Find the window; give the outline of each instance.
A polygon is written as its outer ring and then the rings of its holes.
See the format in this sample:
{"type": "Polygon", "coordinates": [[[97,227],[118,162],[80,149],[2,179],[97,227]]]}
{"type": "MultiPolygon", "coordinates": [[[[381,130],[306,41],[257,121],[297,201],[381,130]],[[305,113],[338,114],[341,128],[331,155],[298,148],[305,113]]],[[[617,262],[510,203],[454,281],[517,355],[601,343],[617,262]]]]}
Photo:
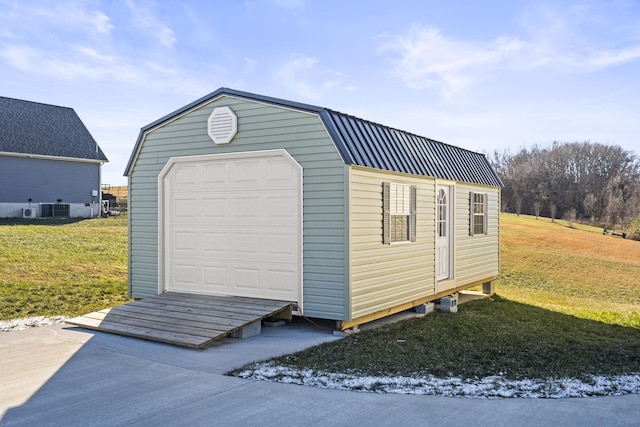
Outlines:
{"type": "Polygon", "coordinates": [[[470,236],[487,234],[487,194],[485,193],[480,193],[470,192],[470,236]]]}
{"type": "Polygon", "coordinates": [[[407,242],[416,240],[416,187],[408,185],[398,184],[385,182],[383,185],[383,243],[388,244],[395,242],[407,242]]]}
{"type": "Polygon", "coordinates": [[[437,203],[437,233],[438,237],[447,237],[448,227],[448,209],[447,192],[443,189],[438,190],[437,203]]]}

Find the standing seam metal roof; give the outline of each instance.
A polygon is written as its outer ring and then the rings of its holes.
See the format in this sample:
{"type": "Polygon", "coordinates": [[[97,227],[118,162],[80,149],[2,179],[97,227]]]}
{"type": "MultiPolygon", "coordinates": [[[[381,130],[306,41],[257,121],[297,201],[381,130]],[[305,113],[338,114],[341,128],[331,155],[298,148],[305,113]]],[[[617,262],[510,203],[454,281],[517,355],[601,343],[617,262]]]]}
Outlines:
{"type": "Polygon", "coordinates": [[[220,88],[208,95],[142,128],[124,175],[130,175],[145,134],[152,129],[220,96],[227,95],[319,114],[344,162],[348,164],[384,170],[499,187],[503,185],[484,155],[362,119],[326,108],[224,88],[220,88]]]}
{"type": "Polygon", "coordinates": [[[341,144],[346,154],[344,159],[346,163],[372,168],[479,184],[500,187],[502,183],[489,164],[484,155],[396,129],[361,119],[332,110],[325,109],[325,121],[328,126],[334,127],[339,138],[336,142],[341,144]]]}

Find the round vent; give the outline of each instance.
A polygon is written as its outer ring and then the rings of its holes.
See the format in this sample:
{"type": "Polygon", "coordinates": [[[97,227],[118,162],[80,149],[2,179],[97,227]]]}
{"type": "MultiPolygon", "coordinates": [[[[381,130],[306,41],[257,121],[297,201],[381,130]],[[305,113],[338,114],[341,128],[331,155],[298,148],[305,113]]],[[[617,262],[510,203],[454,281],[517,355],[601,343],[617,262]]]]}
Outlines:
{"type": "Polygon", "coordinates": [[[227,106],[216,107],[208,118],[208,134],[215,144],[229,144],[237,132],[237,117],[233,111],[227,106]]]}

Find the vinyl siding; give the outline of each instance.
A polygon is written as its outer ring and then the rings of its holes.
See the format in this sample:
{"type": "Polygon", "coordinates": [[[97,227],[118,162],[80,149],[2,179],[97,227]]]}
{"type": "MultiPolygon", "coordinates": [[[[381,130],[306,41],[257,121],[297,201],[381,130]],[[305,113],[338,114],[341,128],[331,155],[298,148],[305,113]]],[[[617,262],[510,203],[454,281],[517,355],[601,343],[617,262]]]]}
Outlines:
{"type": "Polygon", "coordinates": [[[434,294],[435,290],[435,180],[431,178],[385,172],[350,166],[349,183],[349,216],[350,220],[349,235],[350,243],[349,266],[351,313],[350,320],[434,294]],[[416,242],[386,245],[382,244],[382,181],[417,186],[417,199],[416,242]]]}
{"type": "Polygon", "coordinates": [[[497,276],[499,272],[499,223],[500,189],[495,187],[488,187],[462,183],[458,183],[456,187],[455,226],[455,286],[461,286],[497,276]],[[470,220],[470,192],[483,193],[488,194],[488,233],[484,235],[469,236],[470,220]]]}
{"type": "Polygon", "coordinates": [[[99,203],[99,198],[92,196],[92,191],[100,191],[100,163],[92,162],[73,161],[6,156],[0,156],[0,182],[12,184],[0,186],[0,202],[27,202],[31,198],[33,203],[55,203],[59,198],[65,203],[99,203]]]}
{"type": "Polygon", "coordinates": [[[233,97],[224,96],[191,111],[148,132],[144,139],[129,178],[130,222],[130,288],[133,297],[157,294],[158,284],[158,175],[170,157],[277,149],[284,148],[303,168],[303,292],[305,315],[330,319],[343,320],[347,314],[345,250],[345,198],[344,165],[318,116],[233,97]],[[238,118],[238,133],[229,145],[215,145],[207,134],[207,119],[215,106],[230,106],[238,118]]]}

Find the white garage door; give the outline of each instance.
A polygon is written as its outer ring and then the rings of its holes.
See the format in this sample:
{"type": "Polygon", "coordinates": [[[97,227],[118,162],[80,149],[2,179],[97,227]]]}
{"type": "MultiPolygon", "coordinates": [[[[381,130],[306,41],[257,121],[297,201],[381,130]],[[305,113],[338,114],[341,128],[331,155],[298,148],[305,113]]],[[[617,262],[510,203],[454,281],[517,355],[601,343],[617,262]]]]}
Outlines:
{"type": "Polygon", "coordinates": [[[302,303],[301,257],[302,249],[301,214],[301,167],[283,150],[172,158],[160,176],[163,212],[164,263],[163,290],[198,293],[231,295],[284,300],[302,303]]]}

